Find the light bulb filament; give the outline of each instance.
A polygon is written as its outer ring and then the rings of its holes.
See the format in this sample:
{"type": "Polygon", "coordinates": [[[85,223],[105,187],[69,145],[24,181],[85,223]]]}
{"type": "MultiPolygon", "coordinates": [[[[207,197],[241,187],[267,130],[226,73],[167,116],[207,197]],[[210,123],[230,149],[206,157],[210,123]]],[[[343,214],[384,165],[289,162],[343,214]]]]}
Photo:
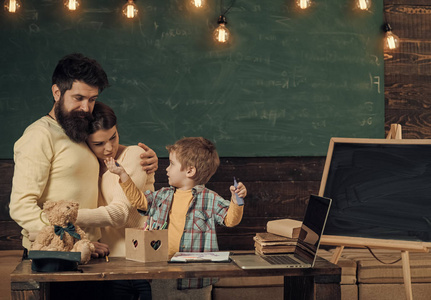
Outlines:
{"type": "Polygon", "coordinates": [[[389,49],[395,49],[396,47],[396,45],[394,37],[392,35],[388,35],[387,37],[387,41],[389,49]]]}
{"type": "Polygon", "coordinates": [[[127,18],[134,18],[134,9],[133,5],[128,5],[127,8],[127,18]]]}
{"type": "Polygon", "coordinates": [[[122,13],[124,16],[125,17],[129,19],[135,18],[138,14],[138,10],[136,5],[133,0],[128,0],[126,4],[122,7],[122,13]]]}
{"type": "Polygon", "coordinates": [[[196,7],[202,7],[202,0],[194,0],[193,3],[195,6],[196,7]]]}
{"type": "Polygon", "coordinates": [[[301,9],[305,9],[307,6],[306,0],[300,0],[300,7],[301,9]]]}
{"type": "Polygon", "coordinates": [[[76,0],[69,0],[68,3],[68,9],[71,10],[75,10],[77,9],[76,0]]]}
{"type": "Polygon", "coordinates": [[[16,0],[10,0],[9,3],[9,12],[14,13],[16,12],[16,0]]]}
{"type": "Polygon", "coordinates": [[[370,9],[371,5],[371,1],[373,0],[356,0],[356,7],[361,10],[366,10],[370,9]]]}
{"type": "Polygon", "coordinates": [[[219,28],[218,37],[219,42],[223,42],[222,43],[226,42],[226,37],[225,39],[226,33],[226,32],[224,28],[219,28]]]}
{"type": "Polygon", "coordinates": [[[298,3],[298,4],[301,9],[305,9],[309,7],[310,3],[310,0],[299,0],[298,3]]]}

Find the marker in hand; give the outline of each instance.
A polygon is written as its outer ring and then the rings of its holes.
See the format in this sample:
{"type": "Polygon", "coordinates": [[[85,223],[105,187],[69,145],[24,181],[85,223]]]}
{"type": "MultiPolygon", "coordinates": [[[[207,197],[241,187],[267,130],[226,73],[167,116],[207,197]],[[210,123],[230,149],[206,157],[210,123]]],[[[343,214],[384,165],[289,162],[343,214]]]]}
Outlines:
{"type": "MultiPolygon", "coordinates": [[[[238,206],[240,206],[244,205],[244,203],[243,198],[239,197],[237,193],[235,193],[236,199],[238,206]]],[[[238,184],[235,177],[234,178],[234,184],[235,190],[238,186],[238,184]]]]}

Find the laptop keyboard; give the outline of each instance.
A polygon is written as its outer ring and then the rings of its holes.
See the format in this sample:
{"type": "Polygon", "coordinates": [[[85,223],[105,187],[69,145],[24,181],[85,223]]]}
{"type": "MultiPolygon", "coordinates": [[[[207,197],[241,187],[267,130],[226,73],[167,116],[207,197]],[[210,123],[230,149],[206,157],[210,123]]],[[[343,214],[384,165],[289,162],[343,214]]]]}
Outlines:
{"type": "Polygon", "coordinates": [[[286,264],[299,264],[298,262],[289,256],[283,255],[274,255],[270,256],[262,256],[260,257],[271,264],[275,265],[286,264]]]}

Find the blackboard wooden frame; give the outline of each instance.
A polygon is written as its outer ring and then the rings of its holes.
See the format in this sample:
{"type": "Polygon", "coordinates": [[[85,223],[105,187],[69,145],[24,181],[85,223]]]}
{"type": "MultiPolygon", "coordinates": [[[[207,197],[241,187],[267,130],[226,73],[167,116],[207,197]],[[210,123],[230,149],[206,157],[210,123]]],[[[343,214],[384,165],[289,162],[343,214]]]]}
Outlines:
{"type": "Polygon", "coordinates": [[[332,198],[334,202],[325,231],[328,235],[352,236],[356,237],[431,242],[431,236],[428,231],[429,223],[426,214],[431,203],[431,190],[426,183],[426,178],[431,178],[431,140],[382,139],[331,138],[318,195],[332,198]],[[376,217],[388,222],[395,221],[390,225],[378,221],[376,217]],[[390,220],[395,216],[402,218],[402,214],[407,217],[403,219],[390,220]],[[407,203],[406,197],[412,198],[416,198],[407,203]],[[387,204],[391,204],[391,210],[386,210],[387,204]],[[357,226],[352,222],[358,222],[362,223],[357,226]],[[342,226],[345,228],[334,228],[334,226],[342,226]],[[372,222],[369,227],[367,222],[372,222]],[[403,209],[397,212],[397,208],[403,209]]]}
{"type": "MultiPolygon", "coordinates": [[[[413,241],[409,239],[405,240],[398,238],[390,239],[383,236],[375,235],[363,230],[360,235],[356,232],[346,230],[346,228],[337,231],[337,229],[331,231],[331,224],[337,217],[341,210],[347,211],[349,206],[339,210],[338,196],[334,189],[336,169],[343,165],[343,159],[339,160],[339,156],[347,155],[338,149],[340,145],[346,145],[363,152],[361,157],[373,156],[363,150],[368,148],[375,152],[379,152],[388,155],[384,156],[380,155],[381,160],[371,159],[369,166],[378,168],[378,164],[383,162],[384,169],[390,168],[389,174],[398,174],[392,167],[399,166],[403,162],[403,168],[398,170],[402,174],[406,175],[410,179],[418,178],[420,170],[415,168],[423,157],[419,154],[424,154],[426,150],[431,150],[431,140],[408,140],[400,139],[401,132],[401,128],[392,128],[397,132],[393,132],[396,137],[399,132],[399,139],[390,139],[390,134],[387,139],[363,139],[341,138],[331,138],[320,187],[319,195],[329,197],[333,199],[333,203],[325,229],[325,234],[322,238],[321,245],[328,245],[337,246],[333,256],[330,262],[337,263],[340,257],[344,247],[358,247],[377,248],[397,250],[401,250],[401,255],[406,298],[412,300],[412,290],[409,257],[409,252],[429,252],[431,245],[430,241],[413,241]],[[401,157],[401,162],[394,159],[394,152],[387,149],[397,150],[408,149],[409,156],[410,160],[405,160],[405,157],[401,157]],[[417,156],[413,157],[415,150],[420,150],[417,156]],[[412,173],[407,172],[410,171],[416,170],[412,173]]],[[[367,202],[360,202],[365,199],[356,199],[359,201],[350,201],[351,205],[362,205],[367,202]]],[[[388,178],[389,183],[397,185],[395,191],[403,181],[391,182],[392,178],[388,178]]],[[[348,181],[345,176],[336,178],[344,182],[348,181]]],[[[356,181],[356,185],[364,184],[364,180],[356,181]]],[[[351,163],[352,168],[358,167],[358,164],[351,163]]],[[[377,180],[371,176],[367,180],[372,181],[377,180]]],[[[365,179],[361,176],[358,176],[354,179],[365,179]]],[[[400,224],[404,224],[401,220],[395,220],[400,224]]],[[[411,183],[407,179],[404,184],[411,183]]],[[[357,192],[353,194],[357,196],[361,194],[357,192]]],[[[426,168],[421,168],[422,174],[426,168]]],[[[350,149],[351,159],[353,151],[350,149]]],[[[430,210],[423,209],[425,213],[430,210]]],[[[372,227],[374,230],[380,227],[372,227]]],[[[358,162],[364,163],[364,161],[360,160],[358,162]]],[[[355,185],[355,183],[350,182],[351,185],[355,185]]],[[[354,173],[344,173],[351,175],[354,173]]],[[[414,189],[414,184],[410,187],[414,189]]],[[[352,218],[354,221],[359,219],[352,218]]]]}

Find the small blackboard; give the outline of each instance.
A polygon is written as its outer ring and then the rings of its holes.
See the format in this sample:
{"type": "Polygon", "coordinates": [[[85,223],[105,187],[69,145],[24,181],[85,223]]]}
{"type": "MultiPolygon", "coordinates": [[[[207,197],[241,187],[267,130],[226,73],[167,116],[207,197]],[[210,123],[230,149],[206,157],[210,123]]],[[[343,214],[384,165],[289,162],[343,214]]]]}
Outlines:
{"type": "Polygon", "coordinates": [[[331,138],[319,194],[334,199],[324,233],[326,235],[383,239],[431,242],[431,140],[352,139],[342,138],[331,138]]]}

